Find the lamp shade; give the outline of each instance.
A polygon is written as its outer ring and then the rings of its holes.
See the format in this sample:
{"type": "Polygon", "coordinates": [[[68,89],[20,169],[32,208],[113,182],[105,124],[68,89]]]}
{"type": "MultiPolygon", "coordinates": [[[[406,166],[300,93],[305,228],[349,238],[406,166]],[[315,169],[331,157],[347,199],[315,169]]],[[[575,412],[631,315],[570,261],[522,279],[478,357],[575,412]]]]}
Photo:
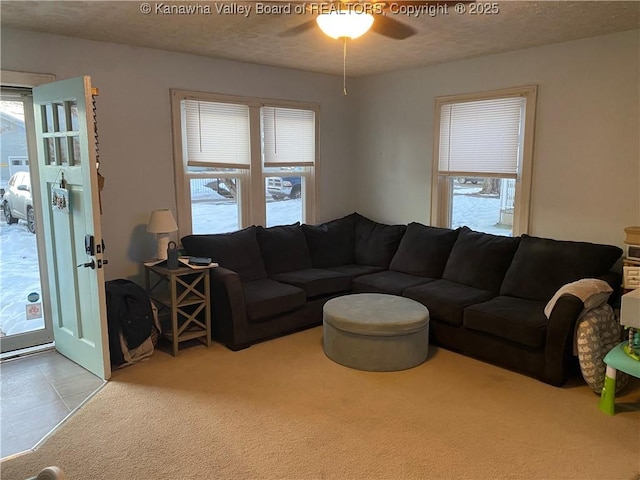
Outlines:
{"type": "Polygon", "coordinates": [[[179,230],[171,212],[169,209],[160,209],[152,211],[147,227],[147,232],[154,233],[169,233],[179,230]]]}
{"type": "Polygon", "coordinates": [[[374,17],[368,13],[360,12],[349,10],[336,10],[319,15],[316,19],[317,24],[324,33],[329,36],[336,39],[343,38],[347,38],[354,39],[359,37],[368,31],[371,27],[374,21],[374,17]]]}

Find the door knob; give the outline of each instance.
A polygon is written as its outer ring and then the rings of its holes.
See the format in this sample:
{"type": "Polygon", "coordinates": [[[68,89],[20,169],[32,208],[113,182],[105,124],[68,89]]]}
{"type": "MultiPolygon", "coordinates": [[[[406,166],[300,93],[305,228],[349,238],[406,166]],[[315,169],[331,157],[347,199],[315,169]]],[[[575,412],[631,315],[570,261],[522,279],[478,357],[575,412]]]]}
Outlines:
{"type": "Polygon", "coordinates": [[[87,268],[90,267],[91,269],[95,269],[96,268],[96,264],[94,260],[92,259],[91,261],[77,266],[78,268],[81,267],[87,268]]]}

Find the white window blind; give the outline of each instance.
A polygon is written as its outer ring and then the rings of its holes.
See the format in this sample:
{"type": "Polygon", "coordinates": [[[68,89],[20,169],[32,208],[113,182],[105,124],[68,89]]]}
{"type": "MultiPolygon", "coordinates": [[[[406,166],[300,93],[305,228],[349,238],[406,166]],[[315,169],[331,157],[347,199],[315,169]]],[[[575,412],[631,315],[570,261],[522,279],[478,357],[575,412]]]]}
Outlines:
{"type": "Polygon", "coordinates": [[[187,165],[224,168],[248,168],[250,164],[250,143],[249,106],[243,105],[193,100],[183,100],[182,105],[184,124],[185,128],[183,137],[186,144],[187,165]]]}
{"type": "Polygon", "coordinates": [[[265,167],[306,166],[313,166],[315,162],[315,111],[307,110],[266,106],[261,109],[263,135],[263,158],[265,167]]]}
{"type": "Polygon", "coordinates": [[[441,107],[439,157],[439,174],[452,175],[473,173],[496,177],[515,178],[518,170],[521,123],[525,102],[522,96],[496,99],[446,104],[441,107]]]}

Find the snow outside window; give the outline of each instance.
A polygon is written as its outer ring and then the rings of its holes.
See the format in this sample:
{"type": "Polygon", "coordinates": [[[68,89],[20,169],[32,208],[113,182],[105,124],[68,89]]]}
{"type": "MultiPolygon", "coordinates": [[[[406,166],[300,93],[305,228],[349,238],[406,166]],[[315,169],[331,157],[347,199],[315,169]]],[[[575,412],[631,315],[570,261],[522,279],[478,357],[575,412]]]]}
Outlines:
{"type": "Polygon", "coordinates": [[[317,152],[317,106],[290,102],[274,102],[251,98],[172,90],[174,158],[178,212],[179,235],[230,232],[255,224],[268,226],[298,222],[314,222],[315,172],[317,152]]]}
{"type": "Polygon", "coordinates": [[[480,94],[436,98],[436,126],[434,152],[434,167],[432,199],[432,223],[439,226],[455,228],[465,225],[475,230],[501,235],[518,235],[527,232],[536,88],[534,86],[480,94]]]}
{"type": "Polygon", "coordinates": [[[316,156],[316,114],[313,110],[265,106],[261,110],[263,170],[267,195],[266,212],[266,226],[304,222],[305,218],[305,201],[311,194],[316,156]]]}

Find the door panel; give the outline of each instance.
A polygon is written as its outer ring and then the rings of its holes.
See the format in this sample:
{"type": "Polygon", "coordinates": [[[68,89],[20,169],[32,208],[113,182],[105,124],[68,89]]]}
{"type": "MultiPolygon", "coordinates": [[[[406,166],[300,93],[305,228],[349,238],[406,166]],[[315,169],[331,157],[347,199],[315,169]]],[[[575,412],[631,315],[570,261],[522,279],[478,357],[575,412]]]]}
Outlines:
{"type": "Polygon", "coordinates": [[[38,187],[41,193],[41,216],[47,242],[46,256],[51,297],[52,319],[56,350],[105,380],[110,377],[110,371],[102,251],[89,256],[85,250],[85,236],[94,236],[96,245],[102,244],[98,194],[94,121],[92,111],[92,90],[90,77],[85,76],[43,85],[33,89],[38,156],[37,169],[38,187]],[[59,200],[54,202],[54,192],[59,200]]]}

